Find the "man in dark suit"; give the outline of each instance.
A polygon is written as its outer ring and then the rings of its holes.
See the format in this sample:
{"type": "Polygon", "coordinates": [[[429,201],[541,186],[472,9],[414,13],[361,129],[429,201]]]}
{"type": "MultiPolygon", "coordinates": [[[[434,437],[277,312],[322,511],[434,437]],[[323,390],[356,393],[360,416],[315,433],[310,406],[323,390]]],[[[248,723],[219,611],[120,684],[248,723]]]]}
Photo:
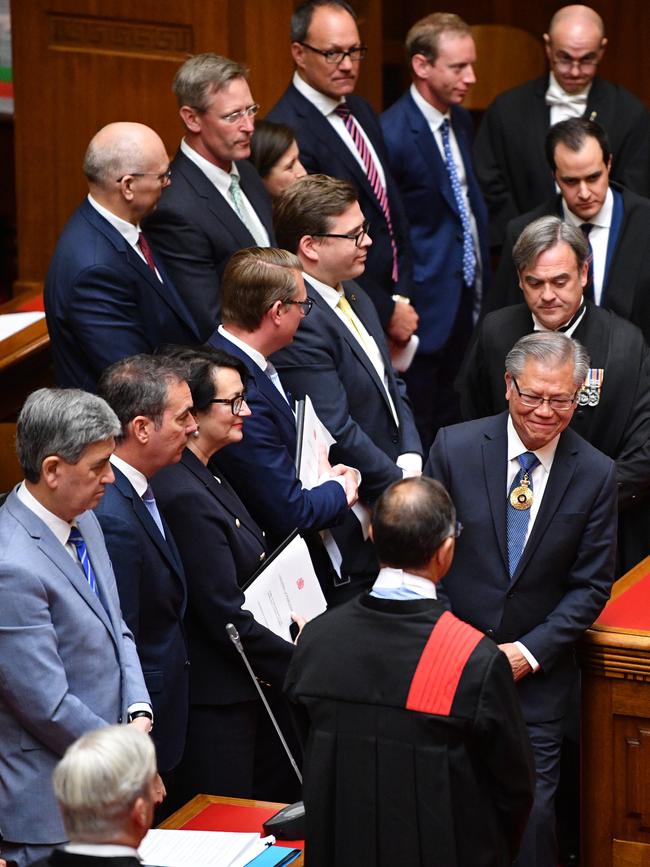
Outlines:
{"type": "Polygon", "coordinates": [[[509,224],[501,260],[492,292],[486,300],[485,310],[495,310],[506,305],[519,302],[518,276],[512,262],[512,249],[521,231],[536,218],[549,214],[557,215],[572,225],[579,226],[588,237],[591,259],[587,289],[588,297],[638,326],[644,334],[646,341],[650,339],[650,266],[645,253],[650,246],[650,200],[641,197],[610,181],[612,158],[606,133],[598,124],[582,119],[571,119],[558,124],[549,130],[546,141],[547,161],[561,192],[509,224]]]}
{"type": "Polygon", "coordinates": [[[137,849],[151,826],[155,801],[154,792],[157,780],[155,751],[151,739],[139,732],[123,727],[109,726],[85,734],[69,747],[54,771],[53,786],[70,840],[68,844],[53,851],[49,857],[35,863],[31,867],[139,867],[141,862],[137,849]]]}
{"type": "Polygon", "coordinates": [[[197,324],[202,340],[207,339],[218,323],[221,304],[219,286],[222,273],[231,255],[238,250],[255,245],[266,246],[274,242],[270,199],[258,174],[248,160],[255,115],[260,107],[253,100],[247,80],[248,70],[240,64],[215,54],[206,53],[189,58],[177,72],[173,84],[185,133],[171,167],[174,179],[173,186],[164,191],[159,206],[146,222],[147,233],[162,256],[197,324]]]}
{"type": "Polygon", "coordinates": [[[412,867],[507,867],[515,856],[532,802],[533,778],[532,757],[508,662],[489,638],[452,615],[437,597],[436,587],[451,565],[458,528],[453,504],[442,486],[428,478],[394,482],[375,504],[372,529],[382,568],[370,592],[311,621],[302,633],[289,670],[286,687],[305,739],[304,796],[306,811],[306,860],[313,867],[396,864],[412,867]]]}
{"type": "MultiPolygon", "coordinates": [[[[395,374],[376,310],[355,279],[363,273],[367,252],[372,242],[351,182],[313,174],[298,181],[279,198],[275,213],[276,234],[283,247],[295,253],[300,261],[313,308],[309,316],[302,321],[293,342],[275,354],[272,358],[284,382],[299,399],[308,394],[319,417],[336,441],[331,450],[332,459],[359,468],[362,479],[360,491],[362,505],[370,506],[389,484],[405,475],[419,475],[422,466],[421,447],[403,382],[395,374]]],[[[363,549],[360,536],[356,544],[360,556],[363,549]]],[[[347,546],[350,551],[356,546],[352,538],[347,546]]],[[[365,508],[360,516],[365,525],[365,508]]]]}
{"type": "Polygon", "coordinates": [[[417,316],[409,301],[412,274],[408,242],[408,228],[397,188],[388,165],[388,158],[377,116],[369,104],[360,97],[353,94],[359,73],[359,65],[367,50],[361,41],[356,22],[356,14],[349,4],[340,0],[309,0],[298,6],[291,19],[291,50],[296,69],[292,83],[269,113],[268,119],[287,124],[294,129],[304,167],[309,173],[322,173],[353,182],[363,214],[370,222],[370,232],[374,241],[360,283],[373,300],[388,336],[399,346],[405,345],[417,327],[417,316]]]}
{"type": "Polygon", "coordinates": [[[505,383],[509,412],[441,429],[431,450],[425,473],[445,483],[465,528],[443,586],[455,614],[496,640],[510,662],[534,750],[537,776],[535,801],[517,864],[523,867],[555,867],[557,863],[554,805],[564,721],[576,675],[573,646],[598,615],[608,597],[615,567],[617,489],[614,463],[568,428],[590,364],[583,346],[560,333],[536,333],[523,336],[507,355],[505,383]]]}
{"type": "MultiPolygon", "coordinates": [[[[99,391],[119,417],[121,428],[111,460],[115,479],[96,511],[115,573],[124,618],[134,635],[146,683],[152,699],[154,715],[153,738],[157,748],[158,766],[169,789],[173,780],[170,773],[181,759],[185,744],[189,699],[189,665],[183,623],[187,594],[184,571],[173,537],[158,509],[148,480],[160,469],[179,460],[189,437],[198,428],[191,413],[192,401],[188,385],[171,362],[162,357],[141,355],[128,358],[108,368],[99,381],[99,391]]],[[[176,808],[170,791],[169,807],[176,808]]]]}
{"type": "MultiPolygon", "coordinates": [[[[303,488],[296,471],[297,434],[295,417],[287,393],[269,356],[291,342],[302,320],[309,315],[313,304],[307,297],[298,258],[283,250],[255,248],[234,254],[223,276],[223,323],[209,340],[210,344],[235,356],[245,363],[248,373],[246,400],[251,410],[243,440],[221,449],[212,459],[234,487],[258,525],[264,529],[272,547],[278,545],[295,529],[307,534],[345,522],[349,507],[357,500],[358,472],[344,465],[331,466],[327,460],[323,461],[319,483],[310,489],[303,488]]],[[[344,561],[337,574],[330,574],[329,559],[325,557],[317,568],[326,595],[330,600],[348,592],[350,581],[348,566],[344,561]]],[[[319,546],[314,534],[310,537],[319,546]]]]}
{"type": "Polygon", "coordinates": [[[84,162],[84,171],[88,181],[89,195],[69,220],[59,240],[46,278],[44,298],[56,380],[60,386],[95,390],[97,379],[106,366],[124,357],[140,352],[151,352],[161,343],[197,344],[199,336],[193,317],[140,229],[140,221],[156,207],[162,191],[170,182],[169,161],[162,141],[152,129],[137,123],[112,123],[100,130],[89,143],[84,162]]]}
{"type": "Polygon", "coordinates": [[[471,152],[472,122],[468,112],[460,105],[474,81],[475,46],[468,25],[455,14],[437,13],[416,22],[405,39],[413,78],[410,90],[382,116],[382,125],[390,159],[390,166],[402,194],[409,222],[414,261],[413,302],[420,317],[418,353],[405,378],[424,446],[429,448],[439,427],[460,420],[457,397],[452,387],[489,282],[489,253],[487,241],[487,213],[473,170],[471,152]]]}
{"type": "Polygon", "coordinates": [[[544,39],[550,70],[548,76],[525,83],[498,96],[485,113],[477,136],[475,154],[477,174],[487,202],[490,216],[491,244],[502,247],[508,221],[531,210],[554,194],[554,184],[544,165],[544,138],[550,126],[569,118],[582,118],[598,121],[607,131],[613,148],[612,180],[643,196],[650,196],[650,169],[647,156],[650,145],[650,114],[638,98],[621,86],[597,77],[596,73],[607,43],[602,19],[593,9],[578,4],[560,8],[554,15],[544,39]]]}
{"type": "Polygon", "coordinates": [[[507,406],[503,381],[503,362],[508,351],[520,337],[532,331],[560,331],[578,340],[589,353],[591,367],[579,395],[571,426],[590,443],[616,461],[620,513],[618,557],[620,572],[627,572],[649,553],[650,513],[647,495],[650,489],[650,360],[646,344],[639,329],[610,311],[584,300],[583,289],[588,279],[588,246],[581,229],[564,223],[556,216],[539,217],[524,229],[514,247],[513,257],[525,303],[509,306],[489,314],[483,320],[466,358],[459,381],[463,414],[466,419],[478,418],[502,411],[507,406]]]}
{"type": "Polygon", "coordinates": [[[29,396],[19,415],[16,436],[17,451],[25,479],[8,497],[0,512],[0,739],[0,814],[4,837],[2,856],[24,867],[67,839],[50,781],[52,770],[67,747],[83,733],[112,723],[125,722],[149,732],[151,708],[132,634],[122,619],[114,575],[97,520],[91,510],[114,478],[109,460],[120,425],[114,413],[101,398],[76,390],[41,389],[29,396]]]}

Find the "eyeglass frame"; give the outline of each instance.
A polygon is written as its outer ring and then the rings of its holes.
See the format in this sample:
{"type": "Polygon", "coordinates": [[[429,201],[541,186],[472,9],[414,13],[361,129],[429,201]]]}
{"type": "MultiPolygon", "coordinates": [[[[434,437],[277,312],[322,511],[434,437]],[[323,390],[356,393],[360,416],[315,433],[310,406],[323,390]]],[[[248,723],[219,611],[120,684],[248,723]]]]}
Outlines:
{"type": "Polygon", "coordinates": [[[217,115],[218,119],[221,120],[230,125],[237,123],[245,118],[254,117],[259,111],[262,105],[258,103],[254,103],[242,109],[225,115],[217,115]]]}
{"type": "Polygon", "coordinates": [[[576,401],[580,390],[580,388],[577,389],[571,399],[565,398],[547,398],[526,393],[521,391],[514,375],[511,377],[518,395],[524,405],[532,409],[540,407],[545,403],[548,403],[550,408],[557,412],[568,412],[576,401]],[[552,402],[559,400],[569,400],[569,404],[564,407],[559,407],[552,402]],[[527,404],[526,399],[537,402],[527,404]]]}
{"type": "Polygon", "coordinates": [[[225,405],[229,404],[231,408],[231,412],[233,416],[237,416],[241,411],[243,405],[246,401],[246,393],[245,391],[240,394],[230,399],[218,398],[214,398],[209,401],[210,404],[221,404],[225,405]]]}
{"type": "Polygon", "coordinates": [[[567,55],[565,58],[559,58],[553,54],[553,64],[565,71],[571,71],[576,64],[579,70],[586,72],[587,71],[598,66],[600,61],[596,53],[592,59],[580,58],[574,58],[567,55]]]}
{"type": "Polygon", "coordinates": [[[458,539],[462,533],[464,529],[464,525],[460,521],[456,521],[451,534],[450,534],[454,539],[458,539]]]}
{"type": "Polygon", "coordinates": [[[314,300],[308,297],[304,301],[294,300],[287,300],[282,302],[283,304],[300,306],[303,314],[303,316],[307,316],[310,312],[314,304],[314,300]]]}
{"type": "Polygon", "coordinates": [[[127,172],[115,181],[120,184],[124,178],[130,176],[134,177],[155,176],[164,186],[171,183],[172,173],[171,166],[164,173],[149,172],[127,172]]]}
{"type": "Polygon", "coordinates": [[[354,241],[357,248],[359,248],[361,239],[368,234],[370,223],[369,219],[364,219],[361,229],[356,235],[350,234],[320,233],[312,233],[310,237],[324,237],[345,239],[354,241]]]}
{"type": "Polygon", "coordinates": [[[328,50],[319,49],[305,42],[299,42],[300,45],[324,57],[326,62],[333,65],[339,65],[348,57],[352,63],[364,60],[368,50],[368,45],[361,44],[348,50],[326,49],[328,50]],[[356,53],[360,56],[354,58],[352,53],[356,53]]]}

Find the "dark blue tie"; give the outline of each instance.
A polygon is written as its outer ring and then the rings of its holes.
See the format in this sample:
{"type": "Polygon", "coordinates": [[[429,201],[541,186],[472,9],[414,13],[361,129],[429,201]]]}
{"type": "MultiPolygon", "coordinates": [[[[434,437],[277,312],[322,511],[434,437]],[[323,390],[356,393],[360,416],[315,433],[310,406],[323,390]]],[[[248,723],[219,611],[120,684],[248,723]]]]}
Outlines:
{"type": "Polygon", "coordinates": [[[440,127],[446,166],[462,225],[463,235],[463,256],[462,261],[464,282],[469,288],[474,285],[476,269],[476,257],[471,229],[471,224],[466,202],[461,186],[451,149],[449,131],[449,119],[445,117],[440,127]]]}
{"type": "Polygon", "coordinates": [[[78,558],[85,576],[93,592],[98,596],[98,591],[96,581],[90,560],[88,554],[86,544],[78,528],[73,526],[71,529],[68,541],[73,544],[76,550],[78,558]]]}
{"type": "Polygon", "coordinates": [[[507,536],[509,572],[511,579],[515,572],[522,554],[530,517],[530,508],[522,509],[517,509],[512,506],[509,495],[520,485],[525,476],[528,480],[530,492],[533,490],[531,471],[540,463],[538,458],[531,452],[524,452],[518,459],[521,469],[515,477],[508,493],[507,506],[507,536]]]}
{"type": "Polygon", "coordinates": [[[594,276],[593,250],[589,236],[591,231],[593,228],[593,224],[587,223],[581,223],[580,228],[584,235],[588,245],[589,254],[588,259],[589,264],[587,282],[584,288],[584,297],[589,300],[595,301],[594,276]]]}

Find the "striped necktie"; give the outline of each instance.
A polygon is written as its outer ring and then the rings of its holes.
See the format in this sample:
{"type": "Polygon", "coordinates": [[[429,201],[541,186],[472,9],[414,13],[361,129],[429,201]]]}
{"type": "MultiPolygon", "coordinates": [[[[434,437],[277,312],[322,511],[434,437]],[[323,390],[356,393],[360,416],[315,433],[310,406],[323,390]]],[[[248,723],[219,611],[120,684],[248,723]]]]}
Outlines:
{"type": "Polygon", "coordinates": [[[346,128],[352,139],[356,149],[361,157],[369,182],[374,194],[378,201],[385,218],[389,233],[393,258],[392,275],[393,282],[397,282],[399,274],[397,256],[397,249],[386,190],[383,186],[374,160],[366,142],[348,106],[344,103],[334,108],[334,113],[343,119],[346,128]]]}
{"type": "Polygon", "coordinates": [[[85,542],[78,528],[74,525],[70,531],[68,542],[72,544],[76,550],[77,556],[84,574],[89,585],[95,595],[99,596],[97,585],[85,542]]]}

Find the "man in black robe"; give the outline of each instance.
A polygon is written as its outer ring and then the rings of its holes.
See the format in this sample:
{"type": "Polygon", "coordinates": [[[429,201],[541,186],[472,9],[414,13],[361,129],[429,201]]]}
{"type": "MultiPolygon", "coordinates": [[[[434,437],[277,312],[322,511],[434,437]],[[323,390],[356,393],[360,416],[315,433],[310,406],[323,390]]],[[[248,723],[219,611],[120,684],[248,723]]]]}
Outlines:
{"type": "Polygon", "coordinates": [[[513,862],[532,801],[533,775],[530,747],[506,656],[480,632],[453,616],[436,597],[436,584],[449,569],[460,530],[450,498],[439,482],[415,477],[393,483],[375,504],[373,536],[382,567],[372,591],[311,621],[302,633],[285,685],[305,735],[304,796],[306,811],[306,855],[310,867],[395,866],[495,867],[513,862]]]}

